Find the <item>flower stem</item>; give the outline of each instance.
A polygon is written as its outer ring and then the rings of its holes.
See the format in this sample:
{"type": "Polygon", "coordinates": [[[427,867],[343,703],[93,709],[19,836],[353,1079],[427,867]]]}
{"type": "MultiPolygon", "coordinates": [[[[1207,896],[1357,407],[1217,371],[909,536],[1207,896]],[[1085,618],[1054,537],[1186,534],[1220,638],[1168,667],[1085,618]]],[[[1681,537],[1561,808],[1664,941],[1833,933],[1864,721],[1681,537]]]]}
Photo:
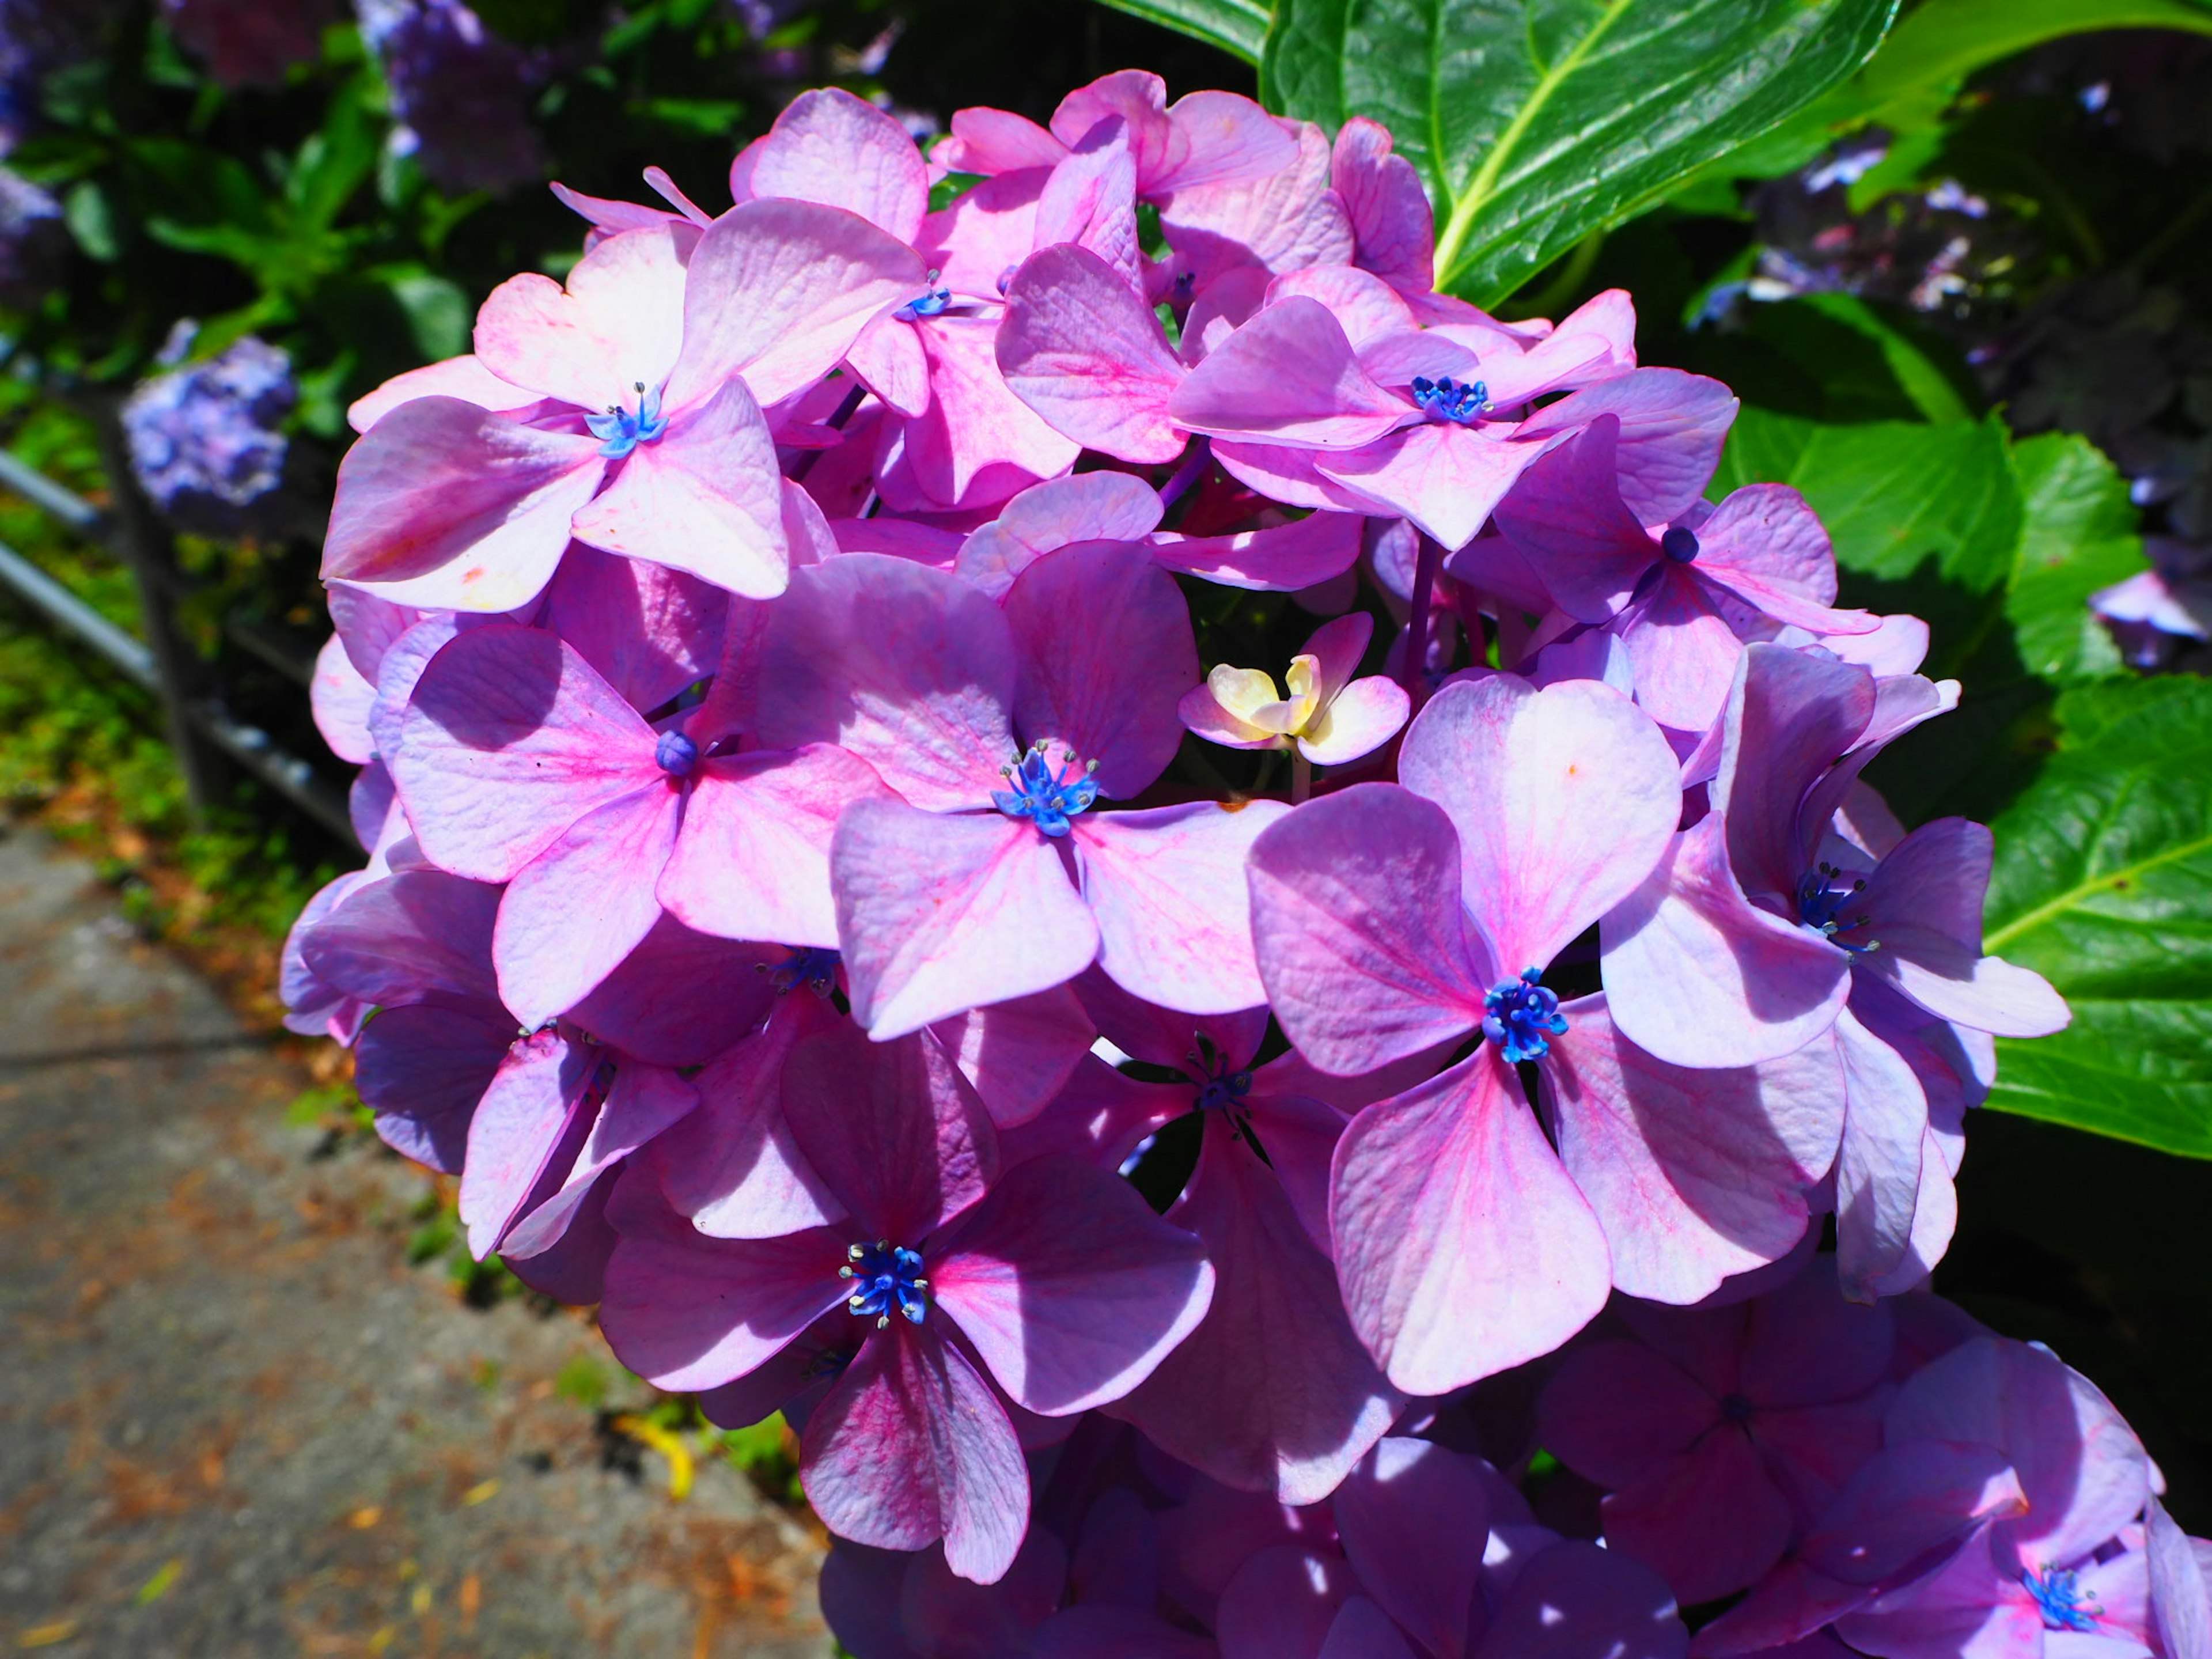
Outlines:
{"type": "Polygon", "coordinates": [[[1176,501],[1200,479],[1211,461],[1210,440],[1202,436],[1196,439],[1194,447],[1159,491],[1163,509],[1171,507],[1176,501]]]}
{"type": "Polygon", "coordinates": [[[1406,650],[1401,666],[1401,683],[1417,708],[1421,702],[1425,676],[1429,628],[1435,585],[1441,560],[1441,547],[1430,535],[1421,535],[1411,600],[1406,650]]]}
{"type": "Polygon", "coordinates": [[[1312,782],[1312,765],[1302,751],[1293,749],[1291,757],[1291,801],[1293,805],[1302,804],[1310,798],[1312,782]]]}
{"type": "MultiPolygon", "coordinates": [[[[857,411],[867,393],[867,388],[857,381],[824,423],[832,429],[841,430],[857,411]]],[[[793,461],[787,475],[793,483],[802,482],[826,450],[811,449],[805,452],[793,461]]]]}

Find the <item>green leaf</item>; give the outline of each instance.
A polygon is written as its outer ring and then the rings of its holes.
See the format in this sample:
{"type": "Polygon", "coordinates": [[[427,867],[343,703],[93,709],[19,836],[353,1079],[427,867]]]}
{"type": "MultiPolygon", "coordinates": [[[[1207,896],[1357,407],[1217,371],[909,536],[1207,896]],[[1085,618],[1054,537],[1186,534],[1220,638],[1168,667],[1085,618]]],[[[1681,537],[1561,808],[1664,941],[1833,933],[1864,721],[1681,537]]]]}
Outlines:
{"type": "Polygon", "coordinates": [[[1270,6],[1263,0],[1103,0],[1113,8],[1194,38],[1251,64],[1259,64],[1271,19],[1270,6]]]}
{"type": "Polygon", "coordinates": [[[2079,434],[2051,433],[2016,444],[2012,459],[2025,507],[2024,525],[2003,605],[2024,666],[2031,672],[2051,679],[2070,680],[2118,674],[2124,665],[2111,635],[2087,608],[2091,594],[2141,572],[2147,566],[2126,483],[2106,455],[2079,434]]]}
{"type": "Polygon", "coordinates": [[[2000,1074],[1990,1105],[2194,1157],[2212,1158],[2212,681],[2179,676],[2111,681],[2068,692],[2058,702],[2059,747],[2040,775],[1996,824],[1996,859],[1986,911],[1985,949],[2043,974],[2069,1000],[2075,1020],[2064,1033],[2031,1042],[2000,1042],[2000,1074]]]}
{"type": "Polygon", "coordinates": [[[1279,0],[1261,61],[1261,97],[1272,108],[1334,128],[1353,114],[1381,120],[1425,178],[1437,216],[1437,285],[1486,306],[1497,301],[1590,232],[1633,215],[1711,160],[1798,111],[1867,59],[1893,13],[1893,0],[1279,0]]]}
{"type": "Polygon", "coordinates": [[[425,359],[434,362],[459,356],[467,350],[475,313],[467,295],[455,282],[417,266],[398,266],[377,273],[407,319],[416,351],[425,359]]]}

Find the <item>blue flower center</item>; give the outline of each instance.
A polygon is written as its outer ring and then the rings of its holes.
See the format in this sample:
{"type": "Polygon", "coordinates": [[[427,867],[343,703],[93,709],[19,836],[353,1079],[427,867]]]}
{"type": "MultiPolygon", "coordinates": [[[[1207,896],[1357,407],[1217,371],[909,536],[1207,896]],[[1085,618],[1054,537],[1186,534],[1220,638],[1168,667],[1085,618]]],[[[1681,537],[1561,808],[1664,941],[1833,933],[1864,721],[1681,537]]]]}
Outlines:
{"type": "Polygon", "coordinates": [[[821,947],[793,947],[784,962],[771,968],[767,963],[758,964],[758,970],[769,975],[771,985],[780,996],[803,986],[818,997],[827,997],[836,988],[836,976],[842,960],[837,950],[821,947]]]}
{"type": "Polygon", "coordinates": [[[1852,943],[1836,937],[1839,933],[1866,925],[1867,916],[1845,917],[1840,913],[1868,885],[1864,878],[1852,878],[1847,884],[1843,870],[1823,861],[1800,880],[1796,896],[1802,924],[1847,951],[1860,955],[1878,948],[1878,942],[1852,943]]]}
{"type": "Polygon", "coordinates": [[[846,1304],[854,1316],[875,1318],[878,1329],[887,1328],[893,1307],[911,1323],[921,1324],[926,1317],[928,1280],[922,1276],[923,1257],[916,1252],[879,1239],[872,1244],[854,1243],[848,1249],[848,1264],[840,1269],[840,1277],[852,1280],[854,1287],[846,1304]]]}
{"type": "Polygon", "coordinates": [[[1720,1402],[1720,1411],[1724,1420],[1734,1425],[1741,1425],[1747,1424],[1753,1416],[1754,1408],[1752,1401],[1741,1393],[1730,1392],[1723,1396],[1720,1402]]]}
{"type": "Polygon", "coordinates": [[[657,388],[648,392],[641,382],[634,384],[640,402],[635,413],[616,404],[602,414],[586,415],[585,422],[593,435],[602,440],[599,454],[611,459],[626,457],[641,443],[657,442],[668,429],[669,421],[661,412],[661,392],[657,388]]]}
{"type": "Polygon", "coordinates": [[[2076,1571],[2045,1565],[2040,1575],[2032,1569],[2022,1573],[2021,1581],[2036,1604],[2047,1630],[2094,1632],[2098,1627],[2098,1610],[2094,1595],[2082,1592],[2076,1571]]]}
{"type": "Polygon", "coordinates": [[[682,731],[671,729],[659,734],[655,745],[654,757],[657,763],[665,773],[678,778],[689,776],[696,769],[700,757],[697,744],[682,731]]]}
{"type": "Polygon", "coordinates": [[[1486,385],[1484,381],[1462,382],[1448,376],[1433,380],[1418,375],[1410,382],[1413,401],[1431,419],[1465,425],[1475,423],[1489,407],[1486,385]]]}
{"type": "Polygon", "coordinates": [[[1012,787],[1007,790],[992,792],[995,807],[1010,817],[1031,820],[1045,836],[1058,839],[1069,834],[1072,820],[1093,805],[1100,793],[1094,777],[1096,761],[1079,767],[1073,751],[1062,751],[1063,764],[1055,771],[1042,744],[1032,746],[1016,764],[1000,769],[1012,787]]]}
{"type": "Polygon", "coordinates": [[[1191,1079],[1198,1087],[1196,1103],[1199,1109],[1235,1112],[1249,1094],[1254,1079],[1249,1070],[1231,1072],[1225,1059],[1209,1047],[1200,1073],[1191,1079]]]}
{"type": "Polygon", "coordinates": [[[1559,1000],[1557,994],[1540,985],[1540,971],[1533,967],[1524,969],[1517,978],[1503,981],[1485,995],[1484,1033],[1510,1064],[1540,1059],[1548,1053],[1550,1036],[1565,1033],[1570,1024],[1559,1012],[1559,1000]]]}
{"type": "Polygon", "coordinates": [[[939,273],[933,270],[927,273],[926,279],[930,285],[920,295],[897,307],[892,314],[898,319],[909,322],[941,314],[951,306],[952,296],[948,289],[934,287],[939,273]]]}
{"type": "Polygon", "coordinates": [[[1695,561],[1700,550],[1699,544],[1694,532],[1686,527],[1677,526],[1668,529],[1661,538],[1661,550],[1666,558],[1678,563],[1689,563],[1695,561]]]}

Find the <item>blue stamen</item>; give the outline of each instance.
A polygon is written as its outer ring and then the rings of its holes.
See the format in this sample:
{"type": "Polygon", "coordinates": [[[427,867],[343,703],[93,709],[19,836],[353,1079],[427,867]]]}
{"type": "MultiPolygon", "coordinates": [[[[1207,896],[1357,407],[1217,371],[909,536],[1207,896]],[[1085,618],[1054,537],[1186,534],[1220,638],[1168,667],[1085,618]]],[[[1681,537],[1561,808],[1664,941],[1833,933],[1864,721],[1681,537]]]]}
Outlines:
{"type": "Polygon", "coordinates": [[[1700,550],[1699,544],[1694,532],[1686,526],[1675,526],[1666,531],[1661,539],[1661,549],[1665,557],[1678,563],[1688,563],[1695,561],[1700,550]]]}
{"type": "Polygon", "coordinates": [[[939,273],[933,269],[927,273],[926,280],[931,284],[923,293],[896,308],[892,314],[898,319],[909,322],[923,318],[937,316],[945,312],[951,303],[951,295],[948,289],[933,287],[939,273]]]}
{"type": "Polygon", "coordinates": [[[669,421],[660,413],[661,392],[659,388],[647,392],[641,382],[634,385],[641,401],[635,413],[612,404],[605,414],[586,415],[585,422],[593,435],[603,440],[599,453],[608,459],[620,459],[630,453],[640,443],[657,442],[668,429],[669,421]]]}
{"type": "Polygon", "coordinates": [[[654,759],[664,772],[678,778],[689,776],[697,766],[700,757],[697,744],[682,731],[672,729],[660,733],[656,742],[654,759]]]}
{"type": "Polygon", "coordinates": [[[1549,1052],[1548,1036],[1565,1033],[1570,1023],[1559,1012],[1559,1000],[1557,994],[1540,985],[1540,971],[1534,967],[1524,969],[1517,978],[1503,981],[1485,995],[1484,1035],[1498,1048],[1503,1059],[1514,1064],[1541,1058],[1549,1052]]]}
{"type": "Polygon", "coordinates": [[[1192,1057],[1200,1070],[1190,1079],[1198,1087],[1196,1104],[1200,1110],[1224,1110],[1234,1114],[1238,1110],[1252,1086],[1253,1074],[1249,1070],[1231,1071],[1225,1059],[1211,1043],[1201,1037],[1201,1054],[1192,1057]]]}
{"type": "Polygon", "coordinates": [[[1474,424],[1490,407],[1486,383],[1479,380],[1465,384],[1448,376],[1433,380],[1417,375],[1411,382],[1412,395],[1417,405],[1431,418],[1463,425],[1474,424]]]}
{"type": "Polygon", "coordinates": [[[854,1316],[875,1318],[878,1329],[887,1328],[893,1306],[911,1323],[921,1324],[926,1317],[928,1280],[921,1275],[924,1263],[920,1253],[879,1240],[870,1245],[856,1243],[848,1248],[848,1264],[840,1269],[840,1276],[853,1280],[855,1288],[846,1304],[854,1316]]]}
{"type": "Polygon", "coordinates": [[[803,985],[818,997],[828,997],[836,988],[836,975],[842,960],[837,950],[821,947],[793,947],[784,962],[770,969],[767,963],[757,964],[757,971],[769,974],[772,986],[779,995],[785,994],[803,985]]]}
{"type": "Polygon", "coordinates": [[[2039,1576],[2033,1568],[2022,1573],[2021,1581],[2036,1604],[2047,1630],[2093,1632],[2098,1629],[2098,1607],[2094,1593],[2085,1595],[2080,1586],[2077,1571],[2055,1567],[2046,1564],[2039,1576]]]}
{"type": "Polygon", "coordinates": [[[1009,790],[992,792],[994,803],[1006,817],[1030,819],[1044,835],[1057,839],[1068,835],[1073,817],[1087,810],[1097,799],[1099,788],[1092,775],[1097,764],[1094,760],[1078,771],[1073,751],[1063,751],[1064,765],[1055,773],[1042,744],[1035,745],[1014,765],[1000,769],[1013,787],[1009,790]]]}
{"type": "Polygon", "coordinates": [[[1861,955],[1880,947],[1875,940],[1857,945],[1835,937],[1840,932],[1864,926],[1869,920],[1864,915],[1849,921],[1839,920],[1839,911],[1867,887],[1864,878],[1855,878],[1849,885],[1842,885],[1844,872],[1824,861],[1801,878],[1796,896],[1802,924],[1847,951],[1861,955]]]}

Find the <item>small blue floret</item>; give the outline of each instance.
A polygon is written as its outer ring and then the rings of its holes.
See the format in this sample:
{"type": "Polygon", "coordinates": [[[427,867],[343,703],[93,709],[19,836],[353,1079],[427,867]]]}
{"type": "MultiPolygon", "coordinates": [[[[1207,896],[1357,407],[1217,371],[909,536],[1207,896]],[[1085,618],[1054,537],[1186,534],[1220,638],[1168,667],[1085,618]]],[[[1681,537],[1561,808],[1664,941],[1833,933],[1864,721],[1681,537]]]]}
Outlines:
{"type": "Polygon", "coordinates": [[[1700,550],[1699,543],[1694,532],[1686,526],[1675,526],[1666,531],[1661,539],[1661,550],[1667,559],[1680,563],[1689,563],[1695,561],[1700,550]]]}
{"type": "Polygon", "coordinates": [[[1498,1048],[1502,1058],[1512,1064],[1541,1058],[1549,1052],[1548,1036],[1566,1033],[1570,1023],[1559,1012],[1559,1000],[1557,994],[1540,985],[1540,971],[1533,967],[1524,969],[1517,978],[1503,981],[1486,994],[1483,1027],[1486,1038],[1498,1048]]]}
{"type": "Polygon", "coordinates": [[[1843,871],[1824,861],[1801,878],[1796,896],[1802,924],[1847,951],[1860,955],[1878,948],[1878,942],[1852,943],[1835,937],[1840,932],[1863,926],[1868,919],[1863,915],[1847,921],[1840,918],[1842,908],[1866,888],[1867,881],[1861,877],[1844,885],[1843,871]]]}
{"type": "Polygon", "coordinates": [[[656,743],[654,757],[657,763],[663,771],[675,777],[688,777],[696,769],[700,757],[697,744],[682,731],[672,729],[660,733],[656,743]]]}
{"type": "Polygon", "coordinates": [[[1230,1072],[1226,1060],[1217,1054],[1200,1079],[1196,1104],[1200,1110],[1215,1109],[1235,1111],[1248,1096],[1254,1079],[1249,1070],[1230,1072]]]}
{"type": "Polygon", "coordinates": [[[878,1330],[888,1326],[892,1307],[911,1323],[921,1324],[926,1317],[928,1280],[921,1276],[924,1259],[916,1252],[879,1239],[872,1244],[854,1243],[848,1249],[848,1265],[840,1269],[840,1276],[852,1280],[854,1287],[846,1304],[854,1316],[875,1318],[878,1330]]]}
{"type": "Polygon", "coordinates": [[[761,963],[760,971],[767,972],[775,991],[782,995],[803,985],[818,997],[827,997],[836,988],[836,975],[842,959],[836,950],[822,947],[793,947],[784,962],[771,968],[761,963]]]}
{"type": "Polygon", "coordinates": [[[641,443],[657,442],[668,429],[669,421],[661,412],[661,392],[657,388],[648,392],[640,382],[635,388],[641,400],[635,412],[611,404],[605,413],[586,416],[586,422],[592,434],[603,441],[599,453],[609,459],[620,459],[630,453],[641,443]]]}
{"type": "Polygon", "coordinates": [[[2099,1629],[2095,1596],[2083,1594],[2076,1571],[2045,1565],[2040,1574],[2031,1569],[2023,1572],[2021,1580],[2036,1603],[2046,1629],[2091,1633],[2099,1629]]]}
{"type": "Polygon", "coordinates": [[[1414,403],[1431,418],[1467,426],[1476,422],[1490,407],[1486,382],[1462,383],[1448,376],[1433,380],[1416,375],[1410,383],[1414,403]]]}
{"type": "MultiPolygon", "coordinates": [[[[931,270],[927,279],[933,286],[925,289],[923,293],[896,308],[892,314],[898,319],[909,322],[943,313],[953,301],[949,289],[934,287],[939,273],[931,270]]],[[[1002,280],[1001,293],[1005,292],[1002,280]]]]}
{"type": "Polygon", "coordinates": [[[1079,769],[1073,751],[1063,751],[1064,764],[1055,772],[1048,757],[1043,744],[1034,745],[1016,765],[1001,769],[1012,787],[993,793],[994,804],[1009,817],[1030,819],[1044,835],[1057,839],[1069,834],[1072,818],[1087,810],[1097,799],[1099,789],[1094,777],[1096,761],[1079,769]]]}

